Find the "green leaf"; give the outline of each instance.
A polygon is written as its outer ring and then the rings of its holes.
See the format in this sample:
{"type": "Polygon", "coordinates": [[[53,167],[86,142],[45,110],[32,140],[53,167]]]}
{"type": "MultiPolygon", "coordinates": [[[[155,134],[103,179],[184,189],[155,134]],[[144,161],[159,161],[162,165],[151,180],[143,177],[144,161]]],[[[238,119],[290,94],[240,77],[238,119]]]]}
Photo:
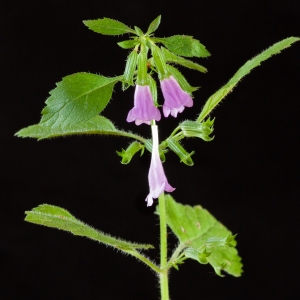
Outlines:
{"type": "Polygon", "coordinates": [[[101,18],[103,19],[91,20],[87,20],[82,22],[91,30],[98,33],[105,35],[121,35],[127,33],[135,33],[135,31],[130,28],[126,25],[119,21],[108,18],[101,18]]]}
{"type": "Polygon", "coordinates": [[[232,239],[232,235],[230,231],[213,217],[209,212],[198,205],[198,206],[193,207],[174,202],[176,201],[169,195],[165,195],[167,218],[167,223],[180,242],[179,248],[183,249],[188,248],[193,248],[192,253],[184,254],[188,257],[195,256],[195,253],[202,254],[196,259],[200,262],[203,263],[205,256],[208,263],[212,265],[216,272],[220,275],[221,269],[234,276],[240,276],[242,272],[242,266],[241,259],[238,255],[235,244],[232,239]],[[211,242],[216,241],[220,242],[209,246],[209,242],[211,242]]]}
{"type": "Polygon", "coordinates": [[[97,116],[86,122],[79,123],[75,125],[69,125],[65,127],[52,127],[39,124],[33,125],[22,129],[15,134],[16,136],[25,138],[26,137],[36,138],[40,140],[43,139],[56,137],[63,136],[75,135],[90,134],[109,135],[122,136],[132,138],[144,142],[145,139],[137,135],[127,132],[116,129],[112,122],[108,119],[102,116],[97,116]]]}
{"type": "Polygon", "coordinates": [[[176,55],[166,49],[167,48],[161,47],[162,52],[165,59],[167,63],[175,63],[188,68],[191,69],[192,69],[205,73],[207,72],[207,69],[204,67],[203,66],[191,61],[184,58],[176,55]]]}
{"type": "Polygon", "coordinates": [[[179,84],[183,90],[190,94],[195,91],[198,90],[198,87],[194,87],[189,84],[185,78],[178,69],[170,65],[168,65],[166,66],[168,71],[176,80],[179,84]]]}
{"type": "Polygon", "coordinates": [[[46,126],[50,126],[54,127],[73,125],[78,123],[87,121],[100,113],[106,106],[111,98],[114,85],[117,81],[121,80],[122,76],[109,78],[103,76],[87,73],[77,73],[64,77],[62,81],[56,84],[58,86],[50,92],[50,96],[46,102],[47,106],[42,111],[42,117],[40,123],[46,126]]]}
{"type": "Polygon", "coordinates": [[[143,31],[139,28],[140,27],[134,26],[135,30],[135,33],[139,36],[143,36],[144,35],[143,31]]]}
{"type": "Polygon", "coordinates": [[[172,52],[175,54],[188,57],[206,57],[210,56],[210,53],[206,50],[205,46],[191,36],[181,35],[175,35],[170,37],[164,38],[155,38],[155,41],[162,43],[166,47],[172,52]]]}
{"type": "Polygon", "coordinates": [[[291,46],[295,42],[299,41],[300,38],[296,37],[291,37],[283,40],[273,45],[263,52],[245,63],[225,85],[216,92],[208,99],[203,108],[197,120],[199,122],[205,119],[211,112],[221,101],[223,99],[230,93],[240,80],[246,75],[250,73],[252,69],[259,66],[261,63],[269,58],[273,55],[278,54],[283,50],[291,46]]]}
{"type": "Polygon", "coordinates": [[[153,20],[149,26],[148,31],[147,29],[146,35],[148,35],[154,32],[155,31],[156,31],[160,24],[161,20],[161,15],[160,15],[154,20],[153,20]]]}
{"type": "Polygon", "coordinates": [[[117,43],[121,48],[126,49],[130,49],[136,46],[139,42],[135,40],[124,40],[126,41],[122,41],[117,43]]]}
{"type": "Polygon", "coordinates": [[[151,245],[134,243],[129,242],[116,238],[97,230],[77,219],[66,210],[62,208],[53,205],[43,204],[35,208],[30,211],[26,211],[25,214],[26,214],[25,221],[36,224],[59,229],[67,231],[75,235],[83,236],[107,245],[125,252],[134,250],[139,249],[146,249],[155,248],[151,245]]]}

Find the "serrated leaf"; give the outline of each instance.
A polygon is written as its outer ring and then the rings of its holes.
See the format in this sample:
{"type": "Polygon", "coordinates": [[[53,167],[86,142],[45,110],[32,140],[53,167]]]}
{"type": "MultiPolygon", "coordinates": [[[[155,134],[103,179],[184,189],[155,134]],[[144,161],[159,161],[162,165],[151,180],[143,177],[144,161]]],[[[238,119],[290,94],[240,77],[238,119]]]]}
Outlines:
{"type": "Polygon", "coordinates": [[[161,15],[160,15],[154,20],[153,20],[149,26],[148,30],[147,31],[146,35],[148,35],[154,32],[155,31],[156,31],[160,24],[161,20],[161,15]]]}
{"type": "Polygon", "coordinates": [[[185,67],[199,71],[205,73],[207,72],[207,69],[201,65],[198,64],[192,61],[186,59],[182,57],[176,55],[166,49],[167,48],[161,47],[162,52],[165,59],[167,63],[173,63],[178,64],[185,67]]]}
{"type": "Polygon", "coordinates": [[[67,231],[75,235],[83,236],[107,245],[125,252],[134,250],[139,249],[149,249],[154,247],[151,245],[141,244],[128,242],[111,236],[95,229],[88,225],[77,219],[66,210],[62,208],[52,205],[44,204],[34,208],[30,211],[26,211],[25,214],[26,214],[25,221],[36,224],[59,229],[62,230],[67,231]]]}
{"type": "MultiPolygon", "coordinates": [[[[207,242],[212,238],[225,239],[232,235],[230,231],[213,217],[208,211],[199,206],[192,207],[188,205],[184,205],[175,202],[175,200],[169,195],[165,195],[167,218],[167,224],[179,240],[182,248],[193,248],[199,250],[204,250],[207,242]]],[[[242,272],[242,266],[241,259],[238,255],[236,248],[232,247],[220,247],[216,246],[209,249],[210,255],[207,255],[207,261],[214,267],[215,271],[220,273],[222,269],[233,276],[240,276],[242,272]]]]}
{"type": "Polygon", "coordinates": [[[46,126],[59,127],[59,126],[64,127],[70,125],[74,125],[78,123],[87,121],[100,113],[106,106],[110,100],[114,86],[117,81],[121,80],[122,76],[109,78],[99,75],[88,73],[77,73],[64,77],[62,81],[56,84],[58,86],[50,92],[50,96],[46,101],[47,106],[42,111],[42,117],[40,123],[46,126]]]}
{"type": "Polygon", "coordinates": [[[127,33],[135,33],[135,31],[130,28],[126,25],[119,21],[108,18],[101,18],[103,19],[91,20],[87,20],[82,22],[91,30],[98,33],[105,35],[121,35],[127,33]]]}
{"type": "Polygon", "coordinates": [[[139,42],[135,40],[124,40],[126,41],[122,41],[117,43],[121,48],[126,49],[130,49],[136,46],[139,42]]]}
{"type": "Polygon", "coordinates": [[[63,136],[75,135],[90,134],[109,135],[122,136],[136,139],[140,141],[144,142],[143,138],[137,135],[131,133],[116,129],[112,122],[108,119],[102,116],[97,116],[86,122],[79,123],[75,125],[69,125],[65,127],[52,127],[39,124],[33,125],[22,129],[15,134],[16,136],[25,138],[26,137],[36,138],[40,140],[43,139],[56,137],[63,136]]]}
{"type": "Polygon", "coordinates": [[[276,43],[260,54],[245,63],[235,74],[227,83],[210,97],[205,104],[197,120],[199,122],[205,119],[211,112],[233,89],[242,78],[251,72],[254,68],[258,67],[261,63],[269,58],[274,55],[279,53],[283,50],[291,46],[295,42],[299,41],[300,38],[296,37],[291,37],[283,40],[277,43],[276,43]]]}
{"type": "Polygon", "coordinates": [[[182,56],[191,57],[206,57],[210,56],[210,53],[206,50],[205,46],[191,36],[183,35],[175,35],[170,37],[164,38],[155,38],[155,41],[157,41],[161,43],[166,47],[172,52],[175,54],[182,56]]]}

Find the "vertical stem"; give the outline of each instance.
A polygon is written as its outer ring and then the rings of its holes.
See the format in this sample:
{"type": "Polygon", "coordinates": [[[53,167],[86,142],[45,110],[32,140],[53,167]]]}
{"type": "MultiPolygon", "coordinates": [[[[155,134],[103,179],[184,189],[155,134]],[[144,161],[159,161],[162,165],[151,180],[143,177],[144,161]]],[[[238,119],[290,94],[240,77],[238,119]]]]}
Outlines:
{"type": "Polygon", "coordinates": [[[169,294],[168,279],[167,258],[167,232],[166,217],[166,213],[165,200],[164,193],[162,193],[159,197],[159,205],[160,227],[160,266],[161,272],[159,276],[160,276],[160,278],[161,300],[169,300],[169,294]]]}

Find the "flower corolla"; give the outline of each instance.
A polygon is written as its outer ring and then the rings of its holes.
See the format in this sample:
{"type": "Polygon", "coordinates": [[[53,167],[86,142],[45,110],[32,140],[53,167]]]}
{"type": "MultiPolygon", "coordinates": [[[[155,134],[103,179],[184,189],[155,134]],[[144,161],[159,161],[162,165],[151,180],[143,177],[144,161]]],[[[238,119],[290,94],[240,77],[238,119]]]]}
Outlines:
{"type": "Polygon", "coordinates": [[[153,98],[150,89],[151,88],[147,85],[143,86],[139,85],[136,85],[134,97],[134,106],[129,112],[127,118],[127,122],[131,122],[135,121],[135,125],[139,125],[143,123],[150,125],[150,121],[153,120],[159,121],[161,119],[161,115],[159,110],[154,104],[153,98]]]}
{"type": "Polygon", "coordinates": [[[184,109],[184,107],[192,107],[193,105],[193,100],[191,96],[186,92],[182,90],[182,89],[176,80],[173,76],[168,77],[170,78],[166,78],[161,81],[160,86],[161,84],[161,89],[164,97],[163,112],[165,117],[167,117],[171,114],[173,117],[177,117],[177,114],[182,112],[184,109]]]}
{"type": "Polygon", "coordinates": [[[151,206],[153,203],[153,198],[158,198],[163,191],[171,192],[175,190],[168,182],[166,177],[164,171],[161,160],[159,155],[158,132],[157,125],[151,125],[152,132],[153,144],[151,162],[148,177],[149,183],[149,187],[150,191],[146,199],[147,203],[147,206],[151,206]]]}

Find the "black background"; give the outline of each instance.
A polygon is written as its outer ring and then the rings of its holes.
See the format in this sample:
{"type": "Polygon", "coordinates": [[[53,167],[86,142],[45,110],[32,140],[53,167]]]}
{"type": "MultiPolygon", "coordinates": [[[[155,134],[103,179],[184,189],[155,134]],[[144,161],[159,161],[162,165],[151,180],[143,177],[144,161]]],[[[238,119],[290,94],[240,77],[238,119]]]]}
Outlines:
{"type": "MultiPolygon", "coordinates": [[[[84,1],[68,0],[26,1],[0,1],[0,59],[1,93],[0,112],[1,154],[0,179],[1,269],[0,292],[2,299],[158,299],[158,285],[154,274],[137,261],[87,239],[73,236],[64,232],[23,222],[24,212],[42,203],[58,205],[67,209],[78,218],[99,229],[132,241],[154,244],[157,249],[149,252],[151,259],[158,259],[158,221],[151,208],[146,208],[144,200],[148,192],[147,176],[150,160],[149,152],[139,159],[137,155],[129,165],[121,165],[115,151],[127,147],[129,140],[122,138],[91,136],[60,138],[38,142],[33,139],[20,139],[13,136],[19,129],[38,122],[48,93],[62,77],[80,71],[86,71],[111,76],[122,74],[128,52],[115,45],[122,37],[101,36],[87,29],[81,21],[106,17],[117,19],[131,26],[136,25],[145,30],[150,22],[158,15],[162,14],[162,24],[155,35],[189,34],[198,38],[212,54],[209,59],[196,60],[210,70],[206,75],[182,69],[191,84],[203,87],[194,94],[194,109],[187,109],[176,119],[163,120],[159,123],[161,138],[165,138],[180,120],[196,117],[207,98],[228,80],[243,63],[272,44],[289,36],[300,36],[300,5],[298,0],[271,1],[267,0],[221,1],[211,0],[191,1],[84,1]]],[[[299,94],[300,44],[296,43],[281,54],[272,58],[248,75],[214,112],[215,121],[215,140],[209,143],[196,139],[183,142],[189,151],[195,150],[193,167],[184,166],[173,153],[168,154],[164,168],[169,181],[177,189],[172,194],[177,201],[192,205],[201,204],[238,236],[238,248],[244,264],[244,272],[241,278],[216,276],[210,266],[203,266],[190,260],[180,268],[180,272],[172,271],[170,285],[171,299],[296,299],[299,294],[299,194],[300,190],[299,169],[299,94]]],[[[117,85],[111,102],[103,113],[119,127],[149,136],[149,128],[145,125],[138,127],[125,121],[128,111],[132,106],[133,88],[122,93],[117,85]]]]}

